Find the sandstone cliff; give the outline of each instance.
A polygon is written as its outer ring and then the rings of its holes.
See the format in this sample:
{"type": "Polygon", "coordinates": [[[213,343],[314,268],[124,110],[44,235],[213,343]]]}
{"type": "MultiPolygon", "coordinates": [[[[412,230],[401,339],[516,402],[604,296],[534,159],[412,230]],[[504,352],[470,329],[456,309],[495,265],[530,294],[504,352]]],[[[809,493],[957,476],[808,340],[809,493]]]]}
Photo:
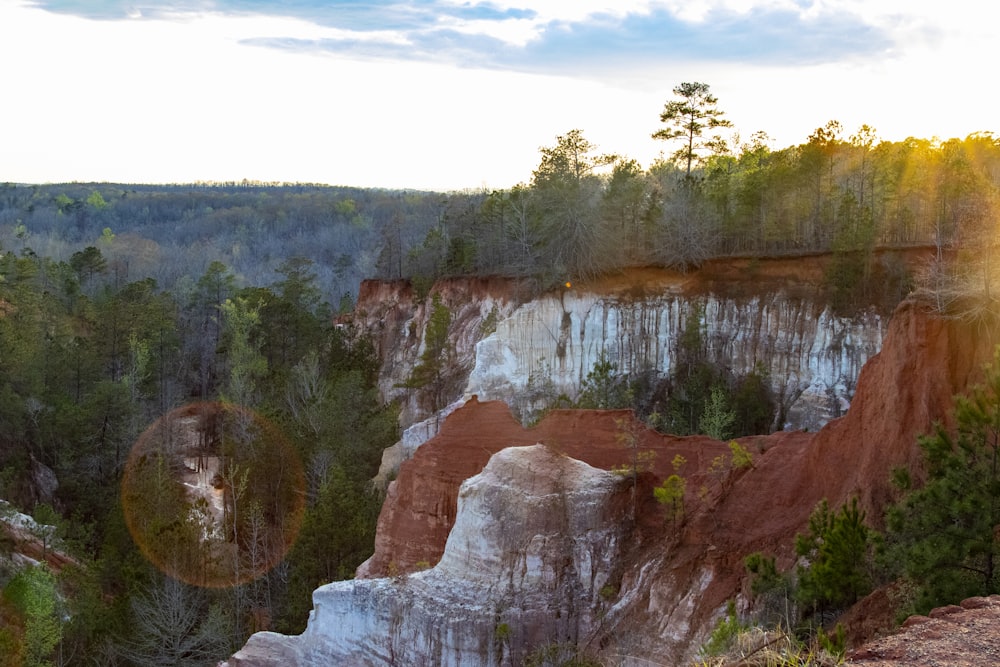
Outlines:
{"type": "MultiPolygon", "coordinates": [[[[851,411],[817,433],[785,432],[740,441],[754,456],[753,466],[739,470],[713,465],[715,458],[728,452],[726,445],[709,439],[664,437],[629,421],[628,412],[555,412],[533,429],[524,429],[501,403],[472,401],[449,416],[439,433],[402,466],[380,516],[376,552],[358,574],[383,578],[335,584],[318,590],[311,628],[301,638],[255,637],[239,659],[272,651],[310,651],[307,647],[341,641],[325,637],[333,618],[354,618],[343,627],[390,628],[415,623],[427,629],[439,622],[448,634],[457,632],[444,619],[457,602],[447,591],[459,589],[466,600],[489,599],[497,581],[514,582],[506,566],[526,552],[458,557],[449,555],[450,535],[490,535],[502,531],[504,516],[528,517],[485,509],[465,515],[460,500],[462,481],[482,470],[493,453],[508,446],[539,442],[600,469],[629,464],[634,452],[622,442],[636,442],[636,451],[657,452],[648,471],[636,476],[635,508],[620,499],[609,503],[602,517],[620,530],[602,566],[600,625],[588,621],[596,608],[583,604],[572,609],[555,599],[537,598],[519,608],[533,620],[538,606],[560,608],[559,619],[573,613],[577,644],[607,656],[626,656],[668,664],[683,664],[704,640],[730,598],[746,604],[743,556],[758,549],[777,556],[781,567],[793,566],[792,537],[804,528],[815,503],[826,497],[834,507],[858,494],[871,517],[877,518],[890,493],[888,479],[891,468],[915,463],[915,435],[946,415],[953,395],[977,379],[995,341],[995,334],[969,330],[958,322],[932,318],[916,303],[905,303],[893,316],[882,352],[864,367],[851,411]],[[687,459],[679,472],[688,480],[684,521],[672,524],[652,499],[651,487],[666,476],[677,453],[687,459]],[[438,564],[428,572],[411,575],[407,580],[447,582],[425,587],[420,609],[409,595],[386,594],[398,579],[384,576],[416,570],[419,566],[438,564]]],[[[488,621],[478,628],[479,653],[446,643],[429,630],[406,635],[442,664],[499,664],[488,621]]],[[[373,644],[346,641],[377,664],[385,656],[373,644]]],[[[578,573],[588,557],[561,551],[570,570],[578,573]]],[[[503,484],[520,496],[518,477],[510,475],[503,484]]],[[[485,537],[478,545],[483,549],[506,547],[485,537]]],[[[551,507],[534,498],[540,512],[551,514],[551,507]]],[[[593,588],[583,598],[593,602],[593,588]]],[[[630,488],[628,474],[621,479],[630,488]]]]}

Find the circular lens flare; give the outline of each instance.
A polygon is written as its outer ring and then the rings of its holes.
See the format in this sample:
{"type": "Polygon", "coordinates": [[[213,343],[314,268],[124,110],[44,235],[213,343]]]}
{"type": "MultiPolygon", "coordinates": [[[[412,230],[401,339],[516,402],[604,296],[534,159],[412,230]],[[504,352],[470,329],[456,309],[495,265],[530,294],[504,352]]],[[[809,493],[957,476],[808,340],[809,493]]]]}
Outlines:
{"type": "Polygon", "coordinates": [[[305,486],[303,470],[298,456],[277,428],[247,408],[219,402],[201,402],[177,408],[150,425],[133,446],[124,473],[121,493],[126,525],[143,555],[162,571],[189,584],[205,587],[225,587],[245,583],[262,576],[284,558],[297,536],[304,511],[305,486]]]}

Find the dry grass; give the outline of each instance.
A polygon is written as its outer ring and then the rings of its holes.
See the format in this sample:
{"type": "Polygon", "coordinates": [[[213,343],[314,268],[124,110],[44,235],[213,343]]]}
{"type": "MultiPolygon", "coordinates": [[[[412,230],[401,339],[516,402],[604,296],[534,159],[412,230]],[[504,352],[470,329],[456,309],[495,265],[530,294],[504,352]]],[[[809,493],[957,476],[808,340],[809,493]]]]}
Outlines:
{"type": "Polygon", "coordinates": [[[693,667],[833,667],[842,664],[842,660],[821,649],[809,649],[782,631],[767,631],[760,628],[751,628],[740,633],[734,639],[732,647],[723,655],[701,660],[695,663],[693,667]]]}

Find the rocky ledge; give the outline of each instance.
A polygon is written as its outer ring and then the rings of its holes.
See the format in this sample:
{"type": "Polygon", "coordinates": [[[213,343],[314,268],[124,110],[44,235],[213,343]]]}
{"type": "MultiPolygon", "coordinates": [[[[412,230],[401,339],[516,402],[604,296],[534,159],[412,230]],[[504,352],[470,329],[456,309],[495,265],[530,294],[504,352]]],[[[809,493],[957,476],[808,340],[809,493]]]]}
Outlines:
{"type": "Polygon", "coordinates": [[[933,609],[928,616],[912,616],[904,623],[901,632],[877,640],[849,653],[845,664],[873,667],[980,667],[1000,664],[1000,594],[987,597],[977,597],[966,599],[959,604],[933,609]]]}

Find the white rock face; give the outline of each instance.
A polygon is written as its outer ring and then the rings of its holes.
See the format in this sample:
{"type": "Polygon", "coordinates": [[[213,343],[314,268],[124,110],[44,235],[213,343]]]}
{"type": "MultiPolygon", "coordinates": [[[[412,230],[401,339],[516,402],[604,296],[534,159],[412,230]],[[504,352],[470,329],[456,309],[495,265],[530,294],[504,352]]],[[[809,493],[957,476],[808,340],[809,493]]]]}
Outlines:
{"type": "Polygon", "coordinates": [[[477,343],[475,361],[465,392],[466,397],[477,394],[481,400],[504,400],[518,408],[529,382],[551,380],[556,390],[573,398],[602,354],[623,374],[652,369],[666,376],[672,369],[674,352],[689,315],[695,308],[702,308],[703,335],[710,358],[739,374],[750,373],[758,363],[770,372],[773,388],[786,409],[787,423],[778,427],[816,429],[842,413],[849,404],[861,366],[882,347],[883,320],[874,312],[855,318],[841,318],[807,300],[786,298],[783,294],[742,299],[708,297],[697,299],[669,294],[632,298],[569,292],[530,301],[499,322],[495,332],[477,343]]]}
{"type": "Polygon", "coordinates": [[[600,592],[607,582],[623,536],[621,517],[608,516],[609,499],[622,484],[621,477],[563,456],[542,445],[506,449],[494,455],[481,473],[465,481],[460,490],[457,518],[440,563],[434,568],[404,577],[336,582],[317,589],[313,596],[314,606],[306,631],[297,638],[259,632],[229,661],[228,665],[387,665],[496,666],[520,665],[533,648],[551,643],[578,642],[596,629],[603,603],[600,592]]]}
{"type": "MultiPolygon", "coordinates": [[[[403,462],[411,457],[418,447],[436,434],[445,416],[474,394],[481,400],[502,400],[523,416],[540,407],[531,401],[529,387],[551,382],[550,389],[575,399],[585,379],[602,355],[615,364],[620,374],[653,369],[662,376],[670,373],[678,340],[692,311],[701,307],[703,335],[711,359],[738,374],[747,374],[759,364],[769,372],[773,391],[784,409],[784,422],[774,425],[779,429],[817,430],[848,409],[862,365],[881,349],[885,323],[874,310],[853,318],[839,317],[810,299],[790,298],[780,292],[745,298],[692,297],[668,292],[634,298],[572,291],[533,299],[517,307],[490,299],[460,307],[453,330],[458,364],[472,369],[461,397],[438,413],[415,423],[406,422],[401,441],[386,450],[376,482],[383,487],[403,462]],[[489,314],[497,318],[495,330],[483,337],[483,323],[489,314]]],[[[384,366],[383,393],[399,398],[388,389],[409,374],[416,356],[403,357],[404,346],[397,346],[384,366]]],[[[414,338],[422,341],[424,320],[420,312],[400,327],[415,330],[414,338]]]]}

